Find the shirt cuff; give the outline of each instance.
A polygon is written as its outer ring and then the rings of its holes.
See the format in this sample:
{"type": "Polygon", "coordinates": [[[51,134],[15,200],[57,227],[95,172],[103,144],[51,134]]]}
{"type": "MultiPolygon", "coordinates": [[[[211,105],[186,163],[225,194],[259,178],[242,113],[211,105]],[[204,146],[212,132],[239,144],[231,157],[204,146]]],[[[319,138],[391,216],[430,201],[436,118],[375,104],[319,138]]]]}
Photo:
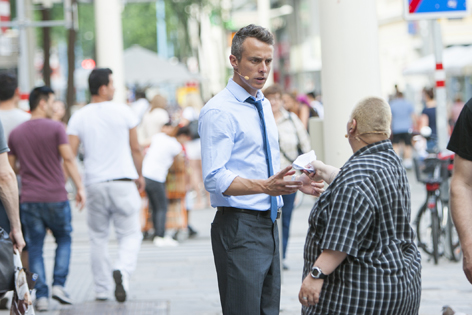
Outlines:
{"type": "Polygon", "coordinates": [[[224,193],[229,187],[234,180],[238,175],[235,174],[230,171],[226,170],[223,174],[221,174],[217,180],[216,187],[216,193],[220,195],[225,198],[231,197],[229,195],[225,195],[224,193]]]}

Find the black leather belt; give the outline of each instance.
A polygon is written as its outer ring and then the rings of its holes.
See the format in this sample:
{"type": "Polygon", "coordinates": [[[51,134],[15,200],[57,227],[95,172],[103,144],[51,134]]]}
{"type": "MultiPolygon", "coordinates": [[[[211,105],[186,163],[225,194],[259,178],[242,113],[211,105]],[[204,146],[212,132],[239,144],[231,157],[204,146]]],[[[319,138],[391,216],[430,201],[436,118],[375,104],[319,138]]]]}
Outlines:
{"type": "MultiPolygon", "coordinates": [[[[268,218],[270,218],[271,214],[271,210],[261,211],[255,210],[243,209],[231,207],[217,207],[218,212],[219,211],[226,212],[231,212],[244,213],[256,216],[260,216],[268,218]]],[[[281,215],[281,213],[280,208],[277,213],[277,219],[279,219],[281,215]]]]}
{"type": "Polygon", "coordinates": [[[118,178],[120,179],[116,179],[106,180],[105,182],[121,181],[133,181],[132,179],[126,178],[118,178]]]}

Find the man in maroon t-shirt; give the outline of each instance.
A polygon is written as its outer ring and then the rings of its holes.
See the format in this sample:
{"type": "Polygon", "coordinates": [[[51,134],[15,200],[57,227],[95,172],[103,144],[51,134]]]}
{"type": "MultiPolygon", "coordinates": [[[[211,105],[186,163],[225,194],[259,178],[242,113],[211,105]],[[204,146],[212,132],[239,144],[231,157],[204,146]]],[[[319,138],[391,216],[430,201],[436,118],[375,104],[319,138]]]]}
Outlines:
{"type": "Polygon", "coordinates": [[[25,230],[25,238],[29,248],[29,265],[32,272],[39,274],[36,283],[36,307],[40,312],[48,309],[48,298],[49,294],[46,279],[42,254],[46,229],[51,229],[57,244],[53,280],[52,297],[63,304],[73,304],[64,287],[68,273],[71,250],[71,211],[65,187],[65,178],[62,166],[63,159],[65,169],[72,179],[77,189],[76,202],[83,208],[85,201],[84,189],[64,127],[61,123],[50,119],[54,113],[53,104],[55,98],[54,93],[49,87],[44,86],[33,89],[29,98],[32,119],[20,125],[11,132],[8,143],[10,148],[9,159],[12,166],[21,176],[22,192],[20,198],[21,219],[25,230]],[[19,161],[19,169],[14,168],[19,161]]]}

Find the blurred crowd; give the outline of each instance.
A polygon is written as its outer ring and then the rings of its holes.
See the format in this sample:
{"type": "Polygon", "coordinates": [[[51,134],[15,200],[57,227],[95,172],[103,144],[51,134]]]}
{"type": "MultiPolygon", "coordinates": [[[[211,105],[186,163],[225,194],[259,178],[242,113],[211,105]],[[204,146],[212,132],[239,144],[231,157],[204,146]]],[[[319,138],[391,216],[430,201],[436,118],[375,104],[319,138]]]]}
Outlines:
{"type": "MultiPolygon", "coordinates": [[[[134,101],[129,104],[141,122],[138,128],[138,140],[145,154],[143,166],[143,175],[146,180],[146,191],[149,202],[149,215],[145,216],[152,224],[145,225],[145,238],[154,238],[155,246],[177,246],[178,234],[182,227],[187,229],[188,236],[193,237],[197,233],[188,222],[188,211],[210,206],[210,198],[204,187],[202,179],[201,152],[200,141],[198,133],[198,119],[200,111],[204,104],[198,92],[186,94],[180,103],[176,106],[168,103],[167,99],[162,95],[156,94],[148,98],[151,92],[139,89],[134,91],[134,101]],[[174,174],[176,169],[184,169],[182,176],[186,177],[184,191],[172,198],[175,193],[175,182],[182,183],[178,176],[156,176],[152,173],[151,169],[164,164],[168,167],[170,173],[174,174]],[[180,225],[169,222],[165,223],[166,218],[174,222],[173,218],[178,215],[178,207],[174,205],[179,202],[183,195],[185,200],[185,213],[187,225],[180,225]],[[172,150],[172,143],[176,141],[181,144],[182,150],[172,150]],[[167,159],[163,157],[165,151],[169,152],[167,159]],[[159,189],[159,185],[164,188],[159,189]]],[[[284,91],[280,85],[276,84],[264,90],[264,94],[271,102],[274,116],[279,130],[279,142],[281,149],[282,168],[291,165],[298,155],[308,152],[310,148],[310,143],[308,135],[308,122],[311,117],[323,118],[324,112],[321,97],[314,92],[310,92],[306,95],[288,91],[284,91]]],[[[295,194],[284,196],[283,221],[283,252],[285,256],[288,240],[290,221],[295,199],[295,194]]]]}
{"type": "MultiPolygon", "coordinates": [[[[411,102],[407,100],[402,92],[395,86],[395,91],[390,97],[389,102],[392,113],[392,134],[391,138],[395,152],[403,159],[403,164],[406,169],[410,169],[414,166],[412,159],[414,155],[423,156],[429,153],[437,153],[438,149],[437,144],[436,107],[436,102],[433,88],[427,87],[423,88],[420,106],[415,107],[411,102]]],[[[465,104],[460,95],[456,95],[453,103],[448,104],[448,135],[450,136],[461,111],[465,104]]]]}

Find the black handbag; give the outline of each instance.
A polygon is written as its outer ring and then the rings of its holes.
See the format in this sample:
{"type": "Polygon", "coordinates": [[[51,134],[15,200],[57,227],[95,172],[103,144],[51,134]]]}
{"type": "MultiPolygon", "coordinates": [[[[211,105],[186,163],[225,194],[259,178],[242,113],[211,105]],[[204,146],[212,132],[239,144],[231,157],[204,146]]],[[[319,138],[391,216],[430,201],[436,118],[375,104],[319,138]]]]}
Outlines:
{"type": "Polygon", "coordinates": [[[13,258],[13,244],[9,236],[4,229],[0,227],[0,297],[5,293],[14,289],[14,274],[15,270],[13,258]]]}

